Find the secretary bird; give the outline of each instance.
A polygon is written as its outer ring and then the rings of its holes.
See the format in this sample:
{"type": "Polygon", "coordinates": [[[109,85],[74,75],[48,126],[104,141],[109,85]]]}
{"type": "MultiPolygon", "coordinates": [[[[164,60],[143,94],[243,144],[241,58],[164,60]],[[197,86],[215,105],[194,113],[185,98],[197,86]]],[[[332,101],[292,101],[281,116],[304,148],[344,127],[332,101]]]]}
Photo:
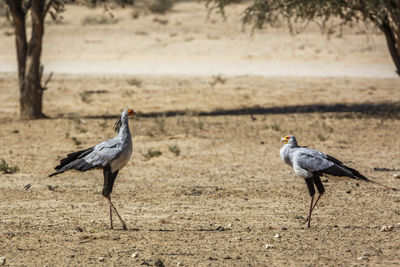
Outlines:
{"type": "Polygon", "coordinates": [[[367,178],[356,170],[344,165],[340,160],[316,150],[299,146],[294,135],[287,135],[280,140],[285,143],[280,150],[280,155],[283,161],[294,169],[295,174],[300,177],[305,179],[309,193],[311,197],[311,201],[309,213],[306,221],[308,229],[310,227],[311,215],[318,202],[325,190],[320,178],[323,174],[327,174],[335,176],[343,176],[362,181],[370,182],[395,190],[395,188],[391,188],[367,178]],[[319,194],[315,202],[313,204],[315,192],[314,184],[316,186],[319,194]]]}
{"type": "Polygon", "coordinates": [[[126,165],[130,158],[132,153],[132,141],[128,121],[128,117],[135,115],[137,113],[132,109],[125,109],[121,114],[119,119],[115,124],[115,131],[119,133],[113,138],[102,142],[92,147],[68,154],[66,158],[61,159],[60,164],[55,167],[55,172],[49,175],[49,177],[60,174],[68,170],[78,170],[82,172],[99,168],[103,169],[104,179],[102,194],[107,200],[109,204],[110,228],[113,229],[112,210],[114,210],[122,225],[124,230],[128,230],[125,223],[120,216],[117,210],[111,201],[111,194],[115,180],[120,169],[121,169],[126,165]]]}

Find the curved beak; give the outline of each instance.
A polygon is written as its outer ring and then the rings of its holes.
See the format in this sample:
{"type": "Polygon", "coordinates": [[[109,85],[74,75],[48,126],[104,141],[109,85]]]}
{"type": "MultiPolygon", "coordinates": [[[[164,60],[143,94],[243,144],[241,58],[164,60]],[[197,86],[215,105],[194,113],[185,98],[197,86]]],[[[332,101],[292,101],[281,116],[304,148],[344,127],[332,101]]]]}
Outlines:
{"type": "Polygon", "coordinates": [[[280,142],[282,142],[286,144],[287,142],[288,144],[288,140],[286,136],[282,138],[281,138],[280,142]]]}

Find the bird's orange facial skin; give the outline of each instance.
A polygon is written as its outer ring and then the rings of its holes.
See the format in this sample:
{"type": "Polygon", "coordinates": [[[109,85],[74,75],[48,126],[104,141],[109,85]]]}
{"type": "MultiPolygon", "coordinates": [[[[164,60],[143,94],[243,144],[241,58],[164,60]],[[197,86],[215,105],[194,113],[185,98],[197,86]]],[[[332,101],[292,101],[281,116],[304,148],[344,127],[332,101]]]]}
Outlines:
{"type": "Polygon", "coordinates": [[[132,109],[128,109],[127,113],[129,114],[127,115],[134,115],[137,113],[132,109]]]}
{"type": "Polygon", "coordinates": [[[282,142],[286,144],[286,142],[287,144],[290,138],[290,136],[286,136],[282,138],[281,141],[282,142]]]}

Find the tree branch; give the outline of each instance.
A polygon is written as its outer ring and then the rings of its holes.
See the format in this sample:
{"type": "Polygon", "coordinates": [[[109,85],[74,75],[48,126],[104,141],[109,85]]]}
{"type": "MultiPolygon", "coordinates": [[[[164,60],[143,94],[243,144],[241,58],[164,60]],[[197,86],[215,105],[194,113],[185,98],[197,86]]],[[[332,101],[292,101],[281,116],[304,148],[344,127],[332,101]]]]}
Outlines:
{"type": "Polygon", "coordinates": [[[50,0],[45,7],[43,16],[44,18],[50,9],[54,1],[55,0],[50,0]]]}

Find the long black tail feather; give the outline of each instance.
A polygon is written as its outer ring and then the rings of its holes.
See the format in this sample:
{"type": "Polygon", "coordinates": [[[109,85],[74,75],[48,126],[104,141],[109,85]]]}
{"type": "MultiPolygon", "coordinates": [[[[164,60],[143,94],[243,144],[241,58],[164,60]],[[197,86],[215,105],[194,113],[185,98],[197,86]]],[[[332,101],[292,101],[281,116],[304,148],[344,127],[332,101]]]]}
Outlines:
{"type": "Polygon", "coordinates": [[[67,170],[71,169],[75,169],[83,172],[93,168],[94,166],[88,163],[84,160],[82,158],[87,155],[91,153],[93,151],[94,147],[90,148],[71,153],[67,155],[67,157],[60,160],[60,164],[55,167],[56,172],[53,173],[49,175],[49,177],[62,173],[67,170]]]}
{"type": "Polygon", "coordinates": [[[380,183],[369,179],[363,175],[358,171],[345,165],[341,162],[332,157],[328,158],[333,162],[335,163],[334,165],[322,171],[321,174],[328,174],[336,176],[343,176],[348,177],[354,179],[361,180],[366,182],[370,182],[389,189],[396,191],[398,190],[397,188],[393,188],[380,183]]]}

